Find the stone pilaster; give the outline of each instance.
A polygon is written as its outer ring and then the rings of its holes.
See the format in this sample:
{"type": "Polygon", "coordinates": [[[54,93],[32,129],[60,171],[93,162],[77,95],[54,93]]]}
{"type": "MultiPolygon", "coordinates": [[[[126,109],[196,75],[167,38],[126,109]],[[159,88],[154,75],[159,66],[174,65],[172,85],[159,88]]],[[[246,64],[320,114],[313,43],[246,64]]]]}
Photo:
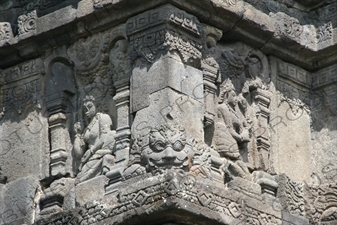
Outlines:
{"type": "Polygon", "coordinates": [[[117,119],[115,139],[116,142],[114,151],[115,159],[113,168],[105,175],[109,178],[109,185],[106,190],[108,192],[113,192],[117,191],[116,186],[122,179],[122,174],[129,160],[130,144],[131,133],[130,126],[130,78],[131,72],[130,61],[128,55],[128,43],[124,38],[117,41],[113,47],[110,53],[110,59],[112,74],[113,82],[116,92],[116,94],[113,99],[114,99],[116,106],[116,113],[117,119]]]}
{"type": "Polygon", "coordinates": [[[257,147],[261,157],[261,167],[264,171],[268,171],[269,167],[269,153],[271,144],[270,143],[270,135],[268,127],[270,115],[270,109],[269,109],[271,98],[271,93],[265,90],[260,89],[262,88],[257,88],[254,92],[253,90],[252,96],[256,104],[259,108],[259,112],[257,112],[257,114],[259,129],[257,129],[255,134],[257,139],[257,147]]]}
{"type": "Polygon", "coordinates": [[[157,126],[168,122],[179,123],[183,125],[188,133],[196,138],[203,139],[203,112],[199,111],[199,107],[203,108],[204,97],[203,92],[203,75],[200,69],[203,29],[197,18],[189,14],[170,5],[165,5],[158,8],[148,11],[129,19],[126,25],[127,36],[130,41],[131,47],[130,55],[132,64],[131,89],[131,113],[135,114],[132,129],[134,136],[143,135],[147,133],[151,127],[157,126]]]}
{"type": "Polygon", "coordinates": [[[56,113],[58,114],[54,114],[49,117],[49,128],[50,132],[51,140],[50,158],[51,176],[65,176],[67,172],[66,169],[66,161],[68,157],[68,155],[65,141],[67,138],[66,136],[68,132],[66,128],[66,117],[64,113],[56,113]]]}

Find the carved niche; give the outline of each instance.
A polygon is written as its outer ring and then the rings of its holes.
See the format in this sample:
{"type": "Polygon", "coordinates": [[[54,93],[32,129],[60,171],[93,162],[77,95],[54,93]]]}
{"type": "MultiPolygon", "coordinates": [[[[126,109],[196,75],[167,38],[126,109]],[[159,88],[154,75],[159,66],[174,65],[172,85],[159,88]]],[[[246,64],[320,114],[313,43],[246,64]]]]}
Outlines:
{"type": "Polygon", "coordinates": [[[97,112],[97,109],[95,105],[95,99],[91,96],[87,96],[83,101],[84,109],[88,124],[82,133],[81,123],[77,123],[74,125],[75,133],[74,147],[73,148],[76,162],[75,164],[78,169],[77,178],[78,182],[82,182],[102,174],[106,174],[110,169],[114,162],[113,151],[115,144],[115,138],[114,140],[115,131],[111,130],[112,122],[110,116],[106,114],[97,112]],[[79,158],[81,162],[77,162],[79,158]]]}
{"type": "Polygon", "coordinates": [[[268,171],[269,167],[269,152],[270,144],[268,126],[270,113],[269,106],[270,108],[271,93],[268,89],[269,80],[269,66],[267,58],[260,52],[252,49],[240,43],[222,47],[217,47],[214,39],[212,46],[207,53],[206,61],[212,61],[216,72],[212,72],[218,76],[212,82],[217,88],[217,104],[214,105],[216,114],[214,129],[214,133],[212,137],[212,143],[215,149],[223,157],[233,160],[242,160],[248,166],[249,170],[263,170],[268,171]]]}

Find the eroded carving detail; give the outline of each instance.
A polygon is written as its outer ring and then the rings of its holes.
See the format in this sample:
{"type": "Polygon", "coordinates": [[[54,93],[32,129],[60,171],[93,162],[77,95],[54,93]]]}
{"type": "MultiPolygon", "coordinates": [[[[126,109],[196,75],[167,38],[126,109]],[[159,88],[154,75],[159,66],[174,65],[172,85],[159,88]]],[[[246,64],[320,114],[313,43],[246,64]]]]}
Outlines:
{"type": "Polygon", "coordinates": [[[1,22],[0,25],[0,45],[2,45],[7,42],[12,38],[13,38],[13,35],[10,23],[6,22],[1,22]]]}
{"type": "Polygon", "coordinates": [[[21,15],[18,19],[18,23],[19,31],[18,29],[19,35],[20,35],[31,32],[34,32],[36,29],[36,23],[37,15],[36,10],[33,11],[28,13],[24,15],[21,15]]]}
{"type": "Polygon", "coordinates": [[[333,34],[333,27],[331,22],[329,22],[323,25],[318,27],[316,33],[317,33],[316,38],[316,42],[319,43],[326,41],[331,39],[333,34]]]}
{"type": "Polygon", "coordinates": [[[298,20],[285,14],[286,13],[278,12],[276,14],[272,14],[271,18],[272,17],[274,19],[275,23],[276,31],[276,35],[282,37],[299,38],[303,31],[303,27],[300,24],[298,20]]]}
{"type": "Polygon", "coordinates": [[[40,83],[40,78],[39,76],[42,72],[42,60],[32,60],[30,61],[19,65],[2,71],[0,78],[3,82],[3,86],[1,86],[1,91],[2,105],[5,109],[5,111],[13,110],[21,114],[26,107],[33,105],[38,106],[38,96],[40,93],[41,88],[40,83]]]}
{"type": "Polygon", "coordinates": [[[277,192],[277,196],[283,209],[287,210],[289,212],[294,215],[303,216],[305,215],[305,208],[304,191],[304,187],[303,183],[295,182],[288,178],[285,174],[281,174],[278,178],[279,188],[277,192]]]}
{"type": "Polygon", "coordinates": [[[247,155],[247,143],[250,142],[250,137],[249,126],[246,122],[243,115],[238,107],[238,102],[234,87],[230,80],[226,79],[220,87],[219,99],[218,101],[217,114],[214,143],[216,149],[222,157],[227,158],[235,163],[229,163],[229,170],[232,174],[231,175],[247,178],[250,174],[247,167],[242,160],[242,156],[243,154],[247,155]]]}
{"type": "Polygon", "coordinates": [[[306,212],[309,217],[310,222],[313,224],[333,224],[337,222],[337,186],[334,182],[333,184],[326,184],[318,186],[311,186],[305,185],[306,206],[306,212]]]}
{"type": "Polygon", "coordinates": [[[168,52],[174,54],[178,53],[181,59],[184,63],[193,64],[197,62],[201,57],[201,52],[202,44],[198,37],[202,34],[202,29],[201,24],[197,21],[195,17],[191,16],[184,12],[179,10],[173,9],[169,6],[163,6],[164,10],[152,10],[137,16],[131,19],[127,22],[127,33],[130,38],[130,43],[132,47],[132,62],[138,57],[144,57],[149,62],[153,63],[155,59],[160,53],[164,54],[168,52]],[[152,27],[151,31],[144,33],[145,30],[150,28],[152,27]],[[179,29],[174,29],[178,25],[179,29]]]}
{"type": "Polygon", "coordinates": [[[114,134],[115,136],[115,131],[111,130],[112,122],[109,115],[101,113],[98,113],[95,104],[95,99],[91,96],[87,96],[84,100],[85,114],[88,120],[88,125],[81,134],[82,131],[80,123],[76,123],[74,128],[76,133],[74,143],[74,152],[77,159],[80,159],[79,170],[77,176],[78,182],[82,182],[98,175],[107,173],[113,164],[114,160],[113,151],[115,143],[114,134]]]}

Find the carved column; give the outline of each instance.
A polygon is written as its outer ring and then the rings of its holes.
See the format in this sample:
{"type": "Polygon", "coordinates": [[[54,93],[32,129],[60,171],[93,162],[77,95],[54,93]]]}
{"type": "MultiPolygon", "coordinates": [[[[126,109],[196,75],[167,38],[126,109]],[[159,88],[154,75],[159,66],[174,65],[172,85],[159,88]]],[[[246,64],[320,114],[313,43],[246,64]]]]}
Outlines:
{"type": "Polygon", "coordinates": [[[51,176],[65,176],[67,172],[66,169],[66,161],[68,157],[65,141],[66,139],[65,132],[67,132],[66,129],[66,115],[63,113],[58,113],[51,115],[49,118],[49,127],[51,139],[50,138],[51,144],[50,142],[51,147],[50,152],[50,160],[51,176]]]}
{"type": "Polygon", "coordinates": [[[220,39],[222,35],[222,31],[210,26],[203,24],[205,32],[206,40],[203,59],[201,63],[201,67],[203,72],[204,88],[204,96],[205,104],[204,111],[205,109],[204,118],[204,123],[205,127],[214,123],[216,112],[216,108],[215,104],[216,102],[217,86],[216,84],[219,77],[219,73],[220,69],[218,62],[221,53],[220,52],[221,50],[216,46],[216,42],[220,39]]]}
{"type": "Polygon", "coordinates": [[[71,146],[68,123],[71,119],[67,113],[67,110],[69,103],[76,92],[72,68],[68,64],[66,60],[54,61],[55,58],[52,57],[46,60],[48,71],[46,75],[46,105],[49,115],[48,123],[49,121],[50,149],[50,177],[43,182],[49,183],[47,188],[46,188],[40,198],[39,203],[41,212],[38,215],[47,215],[53,213],[62,211],[64,199],[74,184],[74,179],[68,177],[73,175],[72,162],[71,146]]]}
{"type": "Polygon", "coordinates": [[[252,92],[252,98],[254,99],[255,103],[259,108],[259,111],[255,113],[258,119],[258,124],[259,126],[255,133],[255,135],[257,139],[257,148],[261,158],[260,159],[260,167],[266,172],[269,168],[269,163],[270,137],[269,130],[267,129],[269,121],[270,113],[270,109],[269,109],[271,98],[271,94],[269,91],[261,89],[262,88],[258,88],[252,92]]]}
{"type": "Polygon", "coordinates": [[[52,62],[49,66],[49,70],[47,75],[46,94],[46,104],[49,114],[50,144],[51,161],[50,164],[52,177],[61,177],[72,173],[71,168],[66,168],[66,161],[71,155],[71,151],[65,142],[70,141],[70,137],[67,128],[67,117],[65,113],[66,110],[71,98],[76,92],[72,70],[69,66],[62,62],[52,62]]]}
{"type": "Polygon", "coordinates": [[[116,132],[115,138],[116,142],[115,149],[115,164],[111,171],[106,174],[110,179],[109,183],[110,185],[107,189],[108,192],[114,192],[115,188],[113,184],[121,181],[122,177],[122,173],[126,166],[129,160],[130,144],[131,131],[130,128],[130,107],[129,109],[130,101],[130,63],[129,58],[127,52],[128,48],[128,44],[126,40],[122,39],[117,41],[114,46],[110,53],[110,63],[111,61],[113,83],[116,90],[116,94],[113,98],[116,104],[117,117],[116,132]]]}

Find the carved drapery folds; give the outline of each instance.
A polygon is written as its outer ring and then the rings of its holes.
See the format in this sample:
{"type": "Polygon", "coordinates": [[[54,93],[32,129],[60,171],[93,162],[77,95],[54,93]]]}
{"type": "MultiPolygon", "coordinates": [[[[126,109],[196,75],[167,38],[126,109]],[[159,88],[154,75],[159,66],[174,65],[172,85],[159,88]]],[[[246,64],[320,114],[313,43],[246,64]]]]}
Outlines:
{"type": "Polygon", "coordinates": [[[222,156],[233,160],[242,159],[247,165],[250,170],[263,170],[268,171],[269,167],[269,152],[270,144],[268,127],[270,112],[271,93],[268,89],[268,85],[270,81],[268,60],[261,52],[250,49],[246,46],[238,44],[225,48],[221,48],[216,45],[216,38],[208,37],[206,56],[203,62],[205,92],[205,119],[204,123],[208,125],[212,124],[213,117],[211,112],[213,111],[217,114],[214,125],[214,133],[212,141],[215,148],[222,156]],[[213,105],[207,102],[215,97],[211,97],[215,91],[218,103],[213,105]]]}
{"type": "Polygon", "coordinates": [[[76,123],[74,128],[76,133],[74,143],[74,153],[77,160],[80,159],[80,163],[75,163],[78,165],[77,182],[82,182],[108,172],[112,166],[114,162],[113,152],[115,144],[115,138],[114,140],[115,131],[111,130],[112,122],[109,115],[97,112],[95,104],[95,99],[91,96],[87,96],[84,100],[85,115],[86,115],[88,124],[81,135],[82,129],[80,123],[76,123]]]}

